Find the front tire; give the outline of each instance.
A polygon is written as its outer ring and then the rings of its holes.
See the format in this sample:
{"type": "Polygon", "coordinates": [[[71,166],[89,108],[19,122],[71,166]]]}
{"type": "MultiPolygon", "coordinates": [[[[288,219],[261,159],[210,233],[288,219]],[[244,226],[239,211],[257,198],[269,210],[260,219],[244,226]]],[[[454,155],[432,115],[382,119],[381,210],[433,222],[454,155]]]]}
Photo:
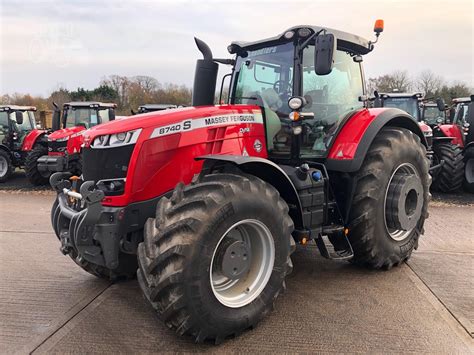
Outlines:
{"type": "Polygon", "coordinates": [[[139,261],[138,280],[142,290],[161,320],[180,335],[187,334],[192,335],[196,341],[213,340],[217,343],[232,335],[236,335],[258,323],[272,308],[274,301],[283,288],[285,276],[291,271],[290,253],[293,223],[288,214],[288,207],[274,187],[255,177],[229,174],[211,174],[203,177],[200,181],[189,186],[178,185],[170,199],[162,198],[157,207],[156,219],[149,219],[145,225],[144,242],[139,245],[138,252],[139,261]]]}
{"type": "Polygon", "coordinates": [[[25,160],[25,172],[27,177],[31,184],[36,185],[44,185],[48,184],[50,174],[41,173],[38,169],[38,165],[37,160],[41,157],[48,154],[47,148],[41,145],[36,145],[28,154],[25,160]]]}
{"type": "Polygon", "coordinates": [[[14,169],[14,168],[11,161],[10,154],[5,151],[2,149],[0,149],[0,183],[6,182],[8,180],[14,169]]]}
{"type": "Polygon", "coordinates": [[[461,187],[463,182],[464,169],[464,165],[462,151],[460,147],[451,143],[443,142],[433,144],[433,149],[438,161],[444,160],[444,163],[440,170],[433,180],[432,187],[433,191],[450,192],[458,191],[461,187]]]}
{"type": "Polygon", "coordinates": [[[379,132],[370,147],[362,165],[356,176],[357,182],[350,214],[350,225],[349,239],[352,245],[354,252],[353,262],[377,269],[382,268],[389,269],[408,259],[411,255],[413,249],[417,248],[419,236],[424,233],[423,224],[428,215],[427,209],[430,198],[429,188],[431,181],[429,173],[429,161],[426,156],[426,149],[421,143],[419,137],[407,129],[392,127],[386,127],[379,132]]]}
{"type": "Polygon", "coordinates": [[[464,158],[465,164],[464,178],[463,185],[464,190],[470,193],[474,193],[474,147],[469,147],[465,152],[464,158]]]}

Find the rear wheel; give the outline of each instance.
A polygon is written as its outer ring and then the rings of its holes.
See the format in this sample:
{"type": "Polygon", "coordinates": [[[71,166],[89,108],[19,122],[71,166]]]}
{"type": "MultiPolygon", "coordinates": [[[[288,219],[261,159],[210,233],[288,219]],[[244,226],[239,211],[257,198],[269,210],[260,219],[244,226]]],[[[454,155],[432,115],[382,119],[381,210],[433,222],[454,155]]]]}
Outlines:
{"type": "Polygon", "coordinates": [[[354,250],[354,257],[353,262],[375,268],[384,268],[388,269],[408,259],[411,255],[413,249],[417,247],[419,237],[423,232],[424,221],[428,216],[427,208],[430,197],[429,188],[431,181],[429,173],[429,161],[426,156],[426,149],[420,142],[420,138],[408,130],[402,128],[386,127],[380,131],[368,151],[361,168],[356,177],[357,181],[356,189],[350,214],[350,229],[349,238],[354,250]]]}
{"type": "Polygon", "coordinates": [[[432,189],[436,191],[447,192],[451,192],[459,190],[461,188],[463,180],[464,168],[463,157],[461,148],[457,145],[445,142],[442,142],[433,144],[433,150],[438,161],[444,160],[444,164],[433,180],[432,189]]]}
{"type": "MultiPolygon", "coordinates": [[[[94,264],[87,261],[80,257],[75,250],[73,250],[68,254],[75,263],[87,272],[97,277],[113,281],[132,279],[136,277],[137,263],[136,255],[119,252],[119,266],[115,269],[110,269],[104,266],[94,264]]],[[[69,221],[63,215],[62,217],[58,201],[56,198],[51,210],[51,222],[56,236],[60,241],[60,230],[69,228],[69,221]]]]}
{"type": "Polygon", "coordinates": [[[8,180],[14,169],[14,168],[11,161],[10,154],[5,151],[1,149],[0,150],[0,183],[2,183],[8,180]]]}
{"type": "Polygon", "coordinates": [[[180,334],[191,334],[199,343],[207,339],[219,342],[231,335],[236,335],[258,323],[272,308],[274,301],[283,288],[285,276],[291,271],[290,253],[292,242],[293,223],[288,214],[288,207],[274,188],[256,177],[226,174],[213,174],[203,177],[201,181],[189,186],[178,185],[171,199],[164,198],[158,203],[156,219],[149,219],[145,225],[144,241],[138,248],[139,266],[138,279],[144,294],[165,324],[180,334]]]}
{"type": "Polygon", "coordinates": [[[463,186],[465,190],[471,193],[474,193],[474,147],[469,147],[465,152],[464,158],[465,164],[464,177],[463,186]]]}
{"type": "Polygon", "coordinates": [[[25,172],[28,179],[33,185],[46,185],[49,181],[49,176],[52,175],[48,172],[40,172],[38,169],[38,159],[43,156],[48,154],[47,148],[41,145],[36,145],[28,154],[25,160],[25,172]]]}

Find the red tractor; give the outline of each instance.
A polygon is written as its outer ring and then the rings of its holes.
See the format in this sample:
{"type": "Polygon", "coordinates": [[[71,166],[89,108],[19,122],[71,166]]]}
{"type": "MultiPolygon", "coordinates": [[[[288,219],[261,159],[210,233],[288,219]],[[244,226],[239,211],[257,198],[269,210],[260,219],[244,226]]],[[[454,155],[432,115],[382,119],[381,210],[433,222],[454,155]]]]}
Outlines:
{"type": "Polygon", "coordinates": [[[56,105],[53,117],[53,133],[49,134],[47,141],[42,142],[36,145],[32,151],[27,155],[25,166],[26,174],[31,183],[35,185],[46,184],[49,180],[50,175],[54,172],[67,171],[77,176],[81,175],[82,165],[81,161],[82,137],[82,133],[87,129],[102,123],[110,121],[115,119],[115,112],[116,104],[111,103],[91,102],[71,102],[63,104],[62,117],[60,108],[56,105]]]}
{"type": "Polygon", "coordinates": [[[453,142],[457,142],[463,149],[463,153],[465,166],[464,175],[464,180],[463,185],[466,191],[474,193],[474,94],[469,97],[453,99],[453,104],[455,108],[454,112],[454,116],[452,124],[448,124],[441,126],[444,134],[453,138],[453,142]]]}
{"type": "MultiPolygon", "coordinates": [[[[274,301],[285,287],[285,278],[292,269],[291,254],[297,244],[315,242],[324,257],[345,260],[377,269],[389,269],[407,260],[418,243],[428,212],[430,178],[425,138],[417,122],[403,110],[387,108],[369,109],[362,72],[362,57],[373,50],[374,43],[349,33],[315,26],[295,26],[271,38],[250,42],[234,42],[227,48],[233,59],[214,59],[209,46],[196,38],[196,43],[205,58],[197,61],[194,83],[192,107],[156,112],[98,126],[84,132],[83,179],[69,179],[70,174],[60,173],[52,175],[50,181],[58,196],[51,210],[52,225],[61,245],[61,250],[85,270],[97,276],[112,279],[138,277],[142,291],[163,322],[178,333],[192,335],[198,343],[209,339],[218,342],[256,325],[272,308],[274,301]],[[214,105],[218,63],[232,66],[229,104],[214,105]]],[[[375,30],[378,38],[383,26],[377,21],[375,30]]]]}
{"type": "Polygon", "coordinates": [[[16,167],[24,167],[27,154],[31,151],[34,146],[40,142],[45,140],[46,130],[36,129],[35,115],[36,107],[30,106],[4,105],[0,105],[0,182],[6,182],[16,167]]]}
{"type": "Polygon", "coordinates": [[[433,178],[432,189],[444,192],[451,192],[459,190],[462,187],[464,167],[462,151],[458,140],[446,135],[446,127],[444,124],[445,103],[441,100],[437,100],[436,107],[438,114],[436,119],[432,119],[433,113],[429,111],[435,108],[426,107],[421,93],[378,93],[374,103],[375,107],[389,107],[402,109],[411,115],[424,126],[429,126],[431,130],[425,128],[424,132],[429,143],[432,142],[431,167],[433,178]],[[424,116],[428,120],[422,120],[424,116]]]}

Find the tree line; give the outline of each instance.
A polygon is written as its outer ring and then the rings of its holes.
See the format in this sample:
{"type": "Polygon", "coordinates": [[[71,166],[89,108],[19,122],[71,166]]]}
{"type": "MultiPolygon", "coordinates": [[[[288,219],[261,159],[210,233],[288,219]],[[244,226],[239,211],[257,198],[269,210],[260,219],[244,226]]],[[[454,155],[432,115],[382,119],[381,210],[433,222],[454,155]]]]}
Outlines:
{"type": "MultiPolygon", "coordinates": [[[[59,105],[71,101],[92,101],[113,102],[117,104],[117,115],[129,115],[132,110],[136,110],[140,105],[149,103],[162,104],[191,105],[192,90],[186,86],[169,83],[162,84],[155,78],[148,76],[135,76],[131,77],[115,75],[102,78],[98,87],[90,90],[82,88],[71,91],[64,88],[60,88],[54,91],[47,97],[33,96],[29,94],[6,94],[0,96],[0,104],[32,105],[37,107],[39,111],[52,109],[52,103],[55,102],[59,105]]],[[[427,69],[415,77],[410,77],[407,71],[395,71],[391,73],[367,79],[367,88],[370,95],[376,90],[380,92],[411,92],[415,91],[420,92],[427,98],[443,98],[447,104],[454,98],[472,95],[473,88],[469,88],[466,84],[461,82],[449,83],[442,77],[427,69]]]]}
{"type": "Polygon", "coordinates": [[[374,91],[391,93],[392,92],[421,92],[425,98],[443,98],[448,105],[453,98],[470,96],[474,89],[462,82],[449,83],[441,76],[436,74],[430,70],[423,71],[418,75],[414,77],[410,77],[409,72],[397,70],[389,74],[382,75],[378,77],[368,79],[367,84],[368,93],[372,95],[374,91]]]}
{"type": "Polygon", "coordinates": [[[0,104],[8,104],[27,105],[36,106],[39,111],[46,110],[51,110],[54,102],[61,106],[66,102],[75,101],[89,101],[112,102],[117,104],[117,115],[129,115],[132,109],[136,111],[139,106],[145,104],[165,104],[190,105],[192,92],[191,89],[183,85],[179,85],[168,83],[163,84],[153,77],[145,76],[138,76],[130,77],[124,76],[112,75],[103,78],[100,82],[98,87],[90,90],[82,88],[71,91],[64,88],[59,88],[51,93],[48,97],[34,96],[27,94],[7,94],[0,96],[0,104]]]}

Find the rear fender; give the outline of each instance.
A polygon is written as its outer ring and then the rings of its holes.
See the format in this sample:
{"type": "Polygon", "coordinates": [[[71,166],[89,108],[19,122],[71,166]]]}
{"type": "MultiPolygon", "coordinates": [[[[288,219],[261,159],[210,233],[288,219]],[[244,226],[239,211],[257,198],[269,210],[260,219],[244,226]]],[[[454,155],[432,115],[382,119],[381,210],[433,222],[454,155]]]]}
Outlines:
{"type": "Polygon", "coordinates": [[[359,170],[363,162],[369,148],[379,131],[386,126],[406,128],[420,137],[422,144],[427,148],[427,143],[419,124],[412,116],[401,110],[394,108],[375,108],[373,109],[364,109],[356,113],[349,119],[345,121],[344,125],[339,131],[332,146],[331,146],[326,163],[327,170],[346,172],[354,172],[359,170]]]}
{"type": "Polygon", "coordinates": [[[195,159],[200,160],[204,160],[204,164],[202,169],[202,173],[208,173],[222,164],[237,167],[242,171],[248,174],[256,176],[270,184],[277,189],[280,195],[288,205],[290,209],[289,213],[294,222],[296,229],[303,228],[302,209],[300,199],[294,185],[288,176],[281,167],[269,160],[257,157],[221,155],[206,155],[195,159]]]}
{"type": "Polygon", "coordinates": [[[11,152],[11,151],[9,147],[3,144],[0,144],[0,150],[2,150],[8,153],[9,155],[11,152]]]}

